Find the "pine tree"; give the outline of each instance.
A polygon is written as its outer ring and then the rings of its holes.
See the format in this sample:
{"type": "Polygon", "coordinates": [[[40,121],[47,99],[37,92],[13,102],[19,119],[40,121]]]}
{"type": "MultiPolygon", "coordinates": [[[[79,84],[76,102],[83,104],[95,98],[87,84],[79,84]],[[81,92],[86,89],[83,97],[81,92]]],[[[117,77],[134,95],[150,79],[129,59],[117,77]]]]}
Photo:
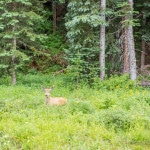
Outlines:
{"type": "Polygon", "coordinates": [[[92,77],[93,78],[96,71],[96,76],[98,75],[99,63],[98,59],[99,53],[99,26],[102,22],[101,18],[99,14],[99,1],[92,0],[88,0],[84,1],[80,0],[76,1],[77,0],[70,0],[68,6],[68,12],[66,16],[66,27],[68,31],[67,34],[68,39],[70,44],[70,48],[67,50],[68,60],[74,72],[73,74],[78,78],[85,78],[87,79],[92,77]]]}
{"type": "Polygon", "coordinates": [[[25,50],[32,46],[41,38],[41,36],[37,34],[36,28],[35,24],[42,19],[41,18],[38,13],[37,15],[38,10],[40,7],[39,2],[37,2],[29,0],[1,0],[0,3],[0,15],[1,13],[0,20],[0,57],[2,61],[0,61],[1,65],[0,64],[0,69],[8,68],[11,74],[12,80],[12,84],[16,84],[16,72],[19,67],[24,64],[25,61],[29,59],[25,53],[25,50]]]}

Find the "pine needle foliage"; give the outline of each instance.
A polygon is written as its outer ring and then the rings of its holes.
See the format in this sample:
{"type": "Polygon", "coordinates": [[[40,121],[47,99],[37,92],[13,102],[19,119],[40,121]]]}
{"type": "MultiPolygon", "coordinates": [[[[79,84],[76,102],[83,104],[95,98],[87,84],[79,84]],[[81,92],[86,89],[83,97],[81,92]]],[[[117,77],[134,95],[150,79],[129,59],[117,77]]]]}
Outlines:
{"type": "Polygon", "coordinates": [[[93,71],[96,76],[97,74],[98,73],[95,74],[99,68],[98,65],[99,44],[99,25],[103,23],[101,19],[99,9],[100,11],[99,5],[99,1],[91,0],[81,1],[83,0],[74,1],[76,0],[71,0],[68,5],[68,12],[66,15],[66,27],[68,31],[67,36],[69,40],[70,46],[70,48],[66,50],[67,55],[68,57],[67,58],[70,63],[71,67],[71,71],[75,76],[76,79],[79,80],[82,78],[91,78],[91,74],[93,77],[93,71]]]}
{"type": "Polygon", "coordinates": [[[39,42],[44,36],[39,34],[37,30],[36,30],[39,21],[42,21],[42,17],[40,15],[42,6],[38,1],[24,0],[1,0],[0,3],[0,15],[1,13],[0,20],[0,68],[3,72],[3,73],[7,71],[8,72],[12,73],[12,70],[16,72],[20,67],[24,65],[25,62],[29,60],[29,58],[27,55],[27,51],[30,51],[34,47],[38,47],[40,42],[39,42]],[[12,59],[12,55],[15,59],[13,63],[12,59]]]}

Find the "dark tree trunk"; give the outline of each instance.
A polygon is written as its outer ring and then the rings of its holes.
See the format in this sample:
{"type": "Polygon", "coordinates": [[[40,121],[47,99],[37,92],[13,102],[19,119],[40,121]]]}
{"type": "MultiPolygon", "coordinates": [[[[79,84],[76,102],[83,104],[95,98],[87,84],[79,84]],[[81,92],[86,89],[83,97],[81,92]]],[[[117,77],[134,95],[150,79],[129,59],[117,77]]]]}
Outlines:
{"type": "MultiPolygon", "coordinates": [[[[142,70],[145,64],[145,59],[146,47],[145,49],[146,44],[145,40],[142,39],[142,45],[141,58],[141,73],[142,71],[142,70]]],[[[146,19],[143,18],[144,22],[143,20],[143,25],[144,27],[146,23],[146,19]]]]}
{"type": "MultiPolygon", "coordinates": [[[[13,80],[11,82],[13,85],[16,84],[16,75],[15,62],[15,57],[14,52],[12,54],[12,58],[11,56],[12,60],[12,65],[11,72],[12,76],[11,80],[13,80]]],[[[14,36],[12,44],[13,44],[13,51],[14,51],[16,51],[16,46],[17,44],[16,37],[14,36]]],[[[13,28],[13,32],[15,32],[15,25],[13,28]]]]}

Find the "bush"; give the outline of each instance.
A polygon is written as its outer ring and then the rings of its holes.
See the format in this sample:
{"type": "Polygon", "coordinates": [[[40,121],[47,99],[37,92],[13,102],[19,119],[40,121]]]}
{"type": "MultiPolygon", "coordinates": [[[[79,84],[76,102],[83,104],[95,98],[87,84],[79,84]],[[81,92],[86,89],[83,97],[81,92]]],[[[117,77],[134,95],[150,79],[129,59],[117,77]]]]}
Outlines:
{"type": "Polygon", "coordinates": [[[73,114],[78,112],[82,112],[84,114],[88,114],[94,112],[94,110],[90,104],[90,103],[82,101],[76,100],[72,101],[71,100],[69,107],[69,109],[72,115],[73,114]]]}
{"type": "Polygon", "coordinates": [[[103,81],[98,78],[95,78],[95,79],[93,84],[94,88],[98,89],[113,90],[120,88],[125,88],[130,89],[134,87],[135,87],[135,85],[134,81],[130,80],[128,75],[121,75],[123,76],[113,75],[115,76],[111,76],[108,80],[103,81]]]}
{"type": "Polygon", "coordinates": [[[124,110],[123,109],[119,109],[113,110],[114,109],[109,109],[106,111],[102,111],[100,115],[99,113],[99,121],[100,123],[104,123],[108,128],[113,128],[117,131],[120,130],[124,130],[124,131],[130,128],[131,123],[131,119],[129,114],[124,110]]]}

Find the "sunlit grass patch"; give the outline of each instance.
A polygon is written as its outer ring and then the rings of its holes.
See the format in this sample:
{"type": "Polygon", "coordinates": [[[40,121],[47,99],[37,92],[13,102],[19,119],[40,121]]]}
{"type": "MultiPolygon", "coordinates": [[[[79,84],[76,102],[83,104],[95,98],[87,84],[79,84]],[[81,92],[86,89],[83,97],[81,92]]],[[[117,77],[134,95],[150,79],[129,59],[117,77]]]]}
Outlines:
{"type": "Polygon", "coordinates": [[[106,82],[108,89],[91,88],[85,84],[85,85],[79,85],[75,88],[71,83],[65,84],[64,75],[61,79],[61,76],[54,78],[49,75],[27,75],[25,78],[19,77],[20,80],[16,86],[5,85],[5,81],[0,88],[0,149],[4,150],[29,149],[35,150],[42,149],[60,150],[67,149],[75,150],[79,149],[86,150],[99,149],[103,150],[124,149],[141,149],[145,148],[147,150],[149,146],[150,136],[150,107],[149,102],[150,98],[149,89],[144,89],[131,86],[134,83],[129,83],[119,86],[118,84],[126,79],[122,78],[115,84],[116,88],[110,88],[111,84],[115,80],[111,79],[110,82],[106,82]],[[45,106],[45,96],[43,91],[41,88],[42,85],[48,87],[54,84],[55,88],[51,93],[51,97],[65,97],[68,101],[67,105],[60,107],[45,106]],[[123,88],[124,85],[127,88],[123,88]]]}

